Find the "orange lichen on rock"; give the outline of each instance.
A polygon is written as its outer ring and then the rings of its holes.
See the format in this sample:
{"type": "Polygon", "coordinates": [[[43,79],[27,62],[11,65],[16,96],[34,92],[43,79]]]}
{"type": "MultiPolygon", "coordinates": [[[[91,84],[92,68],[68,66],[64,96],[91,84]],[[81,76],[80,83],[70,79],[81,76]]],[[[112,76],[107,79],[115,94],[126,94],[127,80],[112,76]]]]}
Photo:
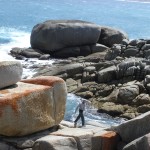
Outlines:
{"type": "Polygon", "coordinates": [[[21,80],[21,82],[35,84],[41,85],[52,86],[56,83],[58,82],[62,82],[63,84],[64,80],[58,77],[52,76],[39,76],[41,77],[37,77],[32,79],[27,79],[21,80]]]}
{"type": "MultiPolygon", "coordinates": [[[[32,92],[36,91],[37,92],[41,90],[42,89],[36,89],[32,88],[34,89],[28,89],[27,91],[27,89],[23,91],[17,91],[17,89],[15,93],[11,93],[9,90],[5,89],[6,90],[1,90],[0,93],[1,94],[4,96],[0,97],[0,117],[2,116],[4,107],[10,106],[14,111],[17,115],[18,109],[18,105],[17,103],[22,97],[27,96],[32,92]]],[[[50,89],[48,88],[50,87],[47,86],[43,87],[43,89],[50,89]]]]}
{"type": "Polygon", "coordinates": [[[102,150],[116,150],[117,148],[117,144],[120,139],[119,135],[115,132],[111,131],[108,132],[104,134],[103,134],[101,138],[102,138],[102,150]]]}
{"type": "Polygon", "coordinates": [[[17,101],[19,100],[20,96],[19,94],[15,93],[13,94],[12,94],[8,96],[0,98],[0,117],[1,117],[3,112],[3,108],[7,106],[11,106],[11,107],[14,111],[15,112],[17,113],[18,109],[17,101]]]}

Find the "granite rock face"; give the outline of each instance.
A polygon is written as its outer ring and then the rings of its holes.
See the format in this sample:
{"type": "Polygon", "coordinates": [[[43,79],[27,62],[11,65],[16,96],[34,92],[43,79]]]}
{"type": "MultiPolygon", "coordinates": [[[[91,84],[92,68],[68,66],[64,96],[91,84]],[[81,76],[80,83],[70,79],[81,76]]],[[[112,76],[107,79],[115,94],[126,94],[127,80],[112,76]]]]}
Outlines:
{"type": "Polygon", "coordinates": [[[35,143],[33,147],[33,150],[57,150],[61,149],[59,150],[78,150],[77,145],[77,144],[74,138],[70,137],[58,136],[45,136],[45,137],[38,139],[35,143]]]}
{"type": "Polygon", "coordinates": [[[1,96],[0,99],[0,133],[1,135],[10,136],[19,136],[26,135],[39,131],[49,128],[55,125],[58,125],[63,118],[64,117],[66,98],[67,95],[66,86],[65,82],[60,78],[56,77],[49,76],[41,77],[43,76],[32,79],[22,80],[23,81],[17,83],[13,87],[1,90],[0,91],[1,96]]]}
{"type": "Polygon", "coordinates": [[[114,131],[119,134],[122,140],[123,141],[127,143],[128,143],[142,136],[144,136],[144,135],[149,133],[150,131],[150,126],[148,125],[149,123],[150,112],[146,112],[148,113],[145,113],[127,122],[123,123],[122,124],[118,126],[113,128],[114,131]]]}
{"type": "Polygon", "coordinates": [[[117,29],[111,28],[112,27],[102,26],[101,29],[101,33],[98,43],[100,43],[109,47],[112,47],[114,43],[115,44],[120,44],[124,39],[128,39],[128,37],[126,33],[117,29]]]}
{"type": "Polygon", "coordinates": [[[47,53],[52,55],[54,57],[60,58],[64,58],[82,56],[86,56],[93,53],[106,51],[110,47],[114,45],[112,44],[120,44],[123,40],[128,39],[128,38],[127,34],[117,29],[112,28],[110,27],[97,25],[93,23],[84,21],[76,20],[49,20],[38,24],[33,27],[30,39],[31,46],[33,49],[37,49],[42,51],[43,53],[47,53]]]}
{"type": "Polygon", "coordinates": [[[23,70],[20,62],[16,61],[0,61],[0,89],[2,88],[6,88],[4,87],[10,86],[16,83],[21,80],[22,72],[23,70]]]}
{"type": "Polygon", "coordinates": [[[67,129],[64,129],[51,133],[51,135],[59,136],[74,137],[76,139],[78,147],[78,150],[91,150],[91,139],[93,135],[93,132],[91,130],[87,131],[89,130],[85,130],[78,128],[73,129],[69,128],[65,128],[67,129]]]}
{"type": "Polygon", "coordinates": [[[125,146],[124,145],[123,150],[149,150],[150,148],[150,133],[148,134],[147,134],[131,142],[125,146]]]}
{"type": "Polygon", "coordinates": [[[100,35],[101,30],[100,30],[99,26],[96,25],[91,23],[77,20],[50,20],[43,23],[38,24],[35,26],[33,28],[31,35],[31,44],[32,48],[36,48],[48,52],[56,51],[67,47],[71,47],[85,45],[93,44],[97,42],[100,35]]]}

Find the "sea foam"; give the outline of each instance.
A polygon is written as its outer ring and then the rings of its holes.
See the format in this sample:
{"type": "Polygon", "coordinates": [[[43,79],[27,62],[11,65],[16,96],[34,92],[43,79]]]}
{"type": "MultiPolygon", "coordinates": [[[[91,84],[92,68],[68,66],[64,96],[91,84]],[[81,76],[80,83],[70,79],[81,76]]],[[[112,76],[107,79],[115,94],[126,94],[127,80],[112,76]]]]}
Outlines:
{"type": "Polygon", "coordinates": [[[19,47],[23,48],[26,47],[30,47],[30,33],[18,30],[14,28],[2,27],[0,27],[0,61],[5,60],[13,60],[15,59],[11,56],[7,54],[9,54],[11,49],[14,47],[19,47]]]}

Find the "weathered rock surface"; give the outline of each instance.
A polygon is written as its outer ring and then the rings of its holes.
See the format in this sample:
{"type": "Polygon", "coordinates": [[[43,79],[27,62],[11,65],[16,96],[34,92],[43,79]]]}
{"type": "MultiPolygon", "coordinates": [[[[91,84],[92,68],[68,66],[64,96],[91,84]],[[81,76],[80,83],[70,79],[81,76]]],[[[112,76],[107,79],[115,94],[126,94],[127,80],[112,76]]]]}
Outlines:
{"type": "Polygon", "coordinates": [[[0,90],[1,97],[0,98],[0,133],[1,135],[10,136],[20,136],[29,134],[49,128],[55,125],[58,125],[63,118],[64,117],[66,97],[67,94],[65,82],[61,79],[57,77],[38,77],[38,78],[23,80],[10,88],[0,90]]]}
{"type": "MultiPolygon", "coordinates": [[[[44,68],[40,72],[38,68],[38,73],[34,76],[43,75],[55,75],[60,77],[64,79],[67,83],[67,87],[68,91],[84,98],[89,99],[92,103],[98,110],[102,110],[107,113],[109,112],[104,106],[102,109],[102,105],[107,102],[112,102],[116,105],[123,105],[120,107],[126,108],[121,113],[117,113],[116,112],[117,116],[124,117],[130,119],[134,118],[140,114],[148,111],[150,107],[143,104],[149,104],[147,97],[149,97],[150,81],[148,73],[149,73],[148,68],[149,64],[150,64],[148,60],[143,59],[133,58],[126,59],[122,61],[121,59],[110,61],[105,60],[100,58],[103,52],[99,52],[101,53],[96,53],[85,57],[71,58],[67,60],[60,61],[56,61],[52,66],[44,68]]],[[[114,113],[108,113],[112,115],[114,113]]]]}
{"type": "Polygon", "coordinates": [[[116,72],[115,74],[116,70],[116,66],[112,66],[110,67],[109,67],[98,72],[98,82],[100,83],[104,83],[109,82],[114,79],[116,78],[116,72]]]}
{"type": "Polygon", "coordinates": [[[132,99],[133,101],[136,97],[137,96],[139,95],[139,87],[136,85],[126,85],[128,86],[124,86],[119,89],[118,97],[117,102],[121,103],[122,104],[128,104],[132,103],[132,99]]]}
{"type": "Polygon", "coordinates": [[[68,128],[64,129],[63,129],[56,132],[51,133],[51,135],[59,136],[57,135],[61,136],[74,137],[76,139],[78,147],[79,150],[91,150],[91,138],[93,135],[94,134],[90,131],[85,130],[85,131],[79,128],[72,129],[68,128]]]}
{"type": "Polygon", "coordinates": [[[33,147],[33,150],[45,150],[43,149],[48,150],[61,150],[59,149],[64,150],[78,150],[77,145],[77,143],[74,138],[70,137],[58,136],[45,136],[45,137],[38,139],[35,143],[33,147]]]}
{"type": "Polygon", "coordinates": [[[122,141],[129,143],[130,142],[142,136],[144,136],[144,135],[149,133],[150,131],[150,126],[147,125],[150,123],[149,119],[150,115],[150,112],[148,112],[146,113],[141,115],[127,122],[123,123],[122,124],[118,126],[113,128],[114,131],[118,133],[121,137],[122,141]]]}
{"type": "Polygon", "coordinates": [[[150,133],[148,134],[147,134],[131,142],[124,147],[123,146],[123,150],[149,150],[150,148],[150,133]]]}
{"type": "Polygon", "coordinates": [[[36,25],[35,27],[34,25],[31,35],[31,44],[32,48],[35,48],[40,49],[47,52],[50,52],[59,50],[63,48],[69,47],[80,46],[85,45],[94,44],[97,42],[100,35],[101,30],[100,30],[99,26],[92,23],[76,20],[50,20],[36,25]]]}
{"type": "Polygon", "coordinates": [[[20,56],[27,58],[40,58],[42,55],[43,54],[40,50],[28,48],[22,48],[14,47],[16,48],[12,48],[12,50],[10,52],[12,56],[18,58],[19,56],[22,57],[20,56]]]}
{"type": "Polygon", "coordinates": [[[17,61],[0,61],[0,89],[3,88],[8,87],[6,86],[10,86],[16,83],[21,80],[22,72],[23,71],[22,68],[21,63],[17,61]]]}
{"type": "Polygon", "coordinates": [[[109,47],[110,47],[114,44],[119,44],[121,43],[123,39],[128,39],[128,38],[127,34],[122,31],[120,31],[116,29],[109,27],[102,26],[101,29],[101,33],[98,43],[100,43],[109,47]]]}
{"type": "Polygon", "coordinates": [[[114,103],[110,102],[106,102],[106,104],[105,102],[99,110],[98,108],[98,112],[101,113],[105,113],[115,117],[116,116],[118,116],[124,113],[125,111],[124,107],[121,105],[117,105],[114,103]]]}
{"type": "MultiPolygon", "coordinates": [[[[110,127],[110,125],[103,124],[91,121],[87,122],[85,127],[80,128],[74,128],[74,124],[70,122],[66,121],[63,120],[59,125],[33,134],[25,136],[19,137],[9,137],[1,136],[2,141],[0,143],[1,148],[3,148],[3,150],[18,150],[22,149],[27,150],[44,150],[42,149],[51,150],[57,150],[61,149],[68,150],[83,150],[90,149],[95,150],[95,144],[99,145],[102,143],[99,143],[100,139],[99,137],[103,137],[106,138],[106,134],[104,137],[105,132],[108,135],[106,130],[105,129],[110,127]]],[[[111,136],[107,138],[113,139],[114,139],[114,133],[111,138],[111,136]]],[[[110,140],[108,140],[108,145],[109,143],[110,140]]]]}
{"type": "MultiPolygon", "coordinates": [[[[85,98],[91,101],[93,105],[97,107],[99,111],[115,116],[124,117],[130,119],[135,117],[150,110],[149,96],[150,90],[150,61],[148,60],[150,56],[150,49],[149,51],[150,40],[146,40],[142,39],[129,41],[127,37],[123,32],[108,27],[102,27],[97,25],[93,28],[98,30],[100,34],[98,38],[98,45],[96,42],[90,43],[87,39],[86,39],[93,29],[88,33],[85,34],[86,38],[81,39],[81,33],[77,39],[78,35],[73,35],[74,32],[81,27],[77,24],[84,24],[86,29],[89,28],[85,25],[90,24],[90,27],[95,25],[91,23],[80,21],[63,21],[63,24],[58,21],[51,21],[51,28],[55,26],[58,30],[63,29],[62,31],[69,34],[64,34],[66,38],[59,41],[55,41],[63,36],[54,37],[50,46],[61,46],[54,49],[45,50],[39,55],[38,53],[34,53],[34,49],[27,49],[27,51],[16,49],[14,52],[18,58],[32,56],[32,57],[36,56],[40,59],[47,59],[51,56],[49,55],[44,58],[43,53],[49,53],[53,56],[60,57],[71,57],[66,60],[57,61],[51,66],[46,65],[34,70],[38,72],[35,76],[42,75],[55,75],[63,78],[67,84],[68,91],[85,98]],[[76,37],[75,39],[70,37],[70,32],[72,37],[76,37]],[[69,31],[65,32],[68,27],[69,31]],[[87,44],[83,42],[87,40],[87,44]],[[71,26],[66,27],[66,24],[71,26]],[[128,59],[125,57],[132,57],[128,59]],[[71,28],[73,26],[76,28],[71,28]],[[59,28],[56,27],[58,25],[59,28]]],[[[137,138],[138,138],[149,132],[149,128],[147,126],[148,115],[143,122],[141,122],[139,118],[133,123],[125,124],[119,126],[117,131],[123,140],[122,143],[126,144],[137,138]]],[[[61,124],[61,128],[68,131],[64,133],[58,134],[56,135],[62,137],[62,136],[67,137],[68,144],[70,145],[70,136],[77,144],[77,149],[79,144],[84,147],[84,143],[80,138],[74,137],[75,131],[71,131],[66,129],[65,123],[61,124]]],[[[107,141],[113,141],[113,136],[102,136],[98,134],[95,138],[101,137],[105,139],[104,149],[113,148],[107,145],[113,145],[113,143],[107,141]]],[[[91,127],[91,123],[86,129],[91,128],[87,130],[92,132],[92,137],[99,129],[91,127]]],[[[57,146],[49,143],[49,136],[45,141],[49,147],[58,148],[57,146]]],[[[48,22],[34,27],[33,30],[40,27],[43,28],[48,22]]],[[[43,140],[36,144],[37,148],[41,148],[37,146],[39,145],[43,146],[43,140]]],[[[44,37],[48,37],[47,31],[44,29],[43,33],[44,37]]],[[[24,144],[32,147],[30,141],[28,141],[24,144]]],[[[74,127],[70,123],[67,127],[74,127]]],[[[99,139],[95,139],[101,143],[103,142],[99,139]]],[[[91,36],[91,38],[97,36],[97,34],[91,36]]],[[[43,44],[49,40],[43,40],[43,44]]],[[[5,146],[6,142],[1,144],[5,146]]],[[[137,143],[130,145],[138,145],[137,143]]],[[[84,139],[83,135],[82,139],[84,139]]]]}

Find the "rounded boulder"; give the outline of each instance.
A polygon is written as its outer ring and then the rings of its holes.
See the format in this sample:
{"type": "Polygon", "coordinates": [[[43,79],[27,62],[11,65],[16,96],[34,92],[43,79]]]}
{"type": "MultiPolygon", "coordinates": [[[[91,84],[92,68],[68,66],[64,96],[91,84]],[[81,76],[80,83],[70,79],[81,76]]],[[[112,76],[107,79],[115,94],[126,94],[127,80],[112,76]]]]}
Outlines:
{"type": "Polygon", "coordinates": [[[21,80],[22,73],[23,71],[21,63],[17,61],[0,61],[0,89],[4,88],[8,86],[10,86],[16,83],[21,80]]]}
{"type": "Polygon", "coordinates": [[[48,53],[50,52],[54,52],[61,49],[69,47],[79,46],[86,45],[95,44],[98,40],[101,32],[101,28],[97,25],[92,23],[78,20],[49,20],[38,24],[33,27],[30,39],[30,41],[32,48],[40,49],[41,50],[48,53]]]}

